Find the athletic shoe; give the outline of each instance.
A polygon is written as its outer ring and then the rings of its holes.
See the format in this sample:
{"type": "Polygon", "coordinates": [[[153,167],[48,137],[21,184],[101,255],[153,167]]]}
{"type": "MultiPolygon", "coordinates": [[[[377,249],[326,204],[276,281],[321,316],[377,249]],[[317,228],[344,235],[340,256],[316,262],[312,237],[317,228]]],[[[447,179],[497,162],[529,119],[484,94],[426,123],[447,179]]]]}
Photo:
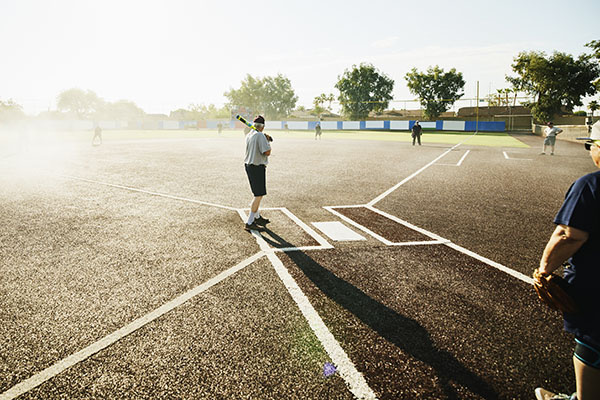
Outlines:
{"type": "Polygon", "coordinates": [[[551,154],[550,152],[550,155],[554,155],[553,151],[551,154]]]}
{"type": "Polygon", "coordinates": [[[270,220],[267,219],[262,217],[255,218],[254,223],[261,226],[266,226],[269,222],[270,224],[270,220]]]}
{"type": "Polygon", "coordinates": [[[541,155],[545,155],[547,153],[543,152],[541,153],[539,154],[541,155]]]}
{"type": "Polygon", "coordinates": [[[576,392],[572,395],[560,394],[556,394],[542,388],[536,388],[535,391],[536,399],[539,400],[577,400],[576,392]]]}
{"type": "Polygon", "coordinates": [[[257,225],[256,222],[251,223],[253,224],[245,224],[245,230],[249,232],[253,230],[259,231],[263,230],[263,228],[257,225]]]}

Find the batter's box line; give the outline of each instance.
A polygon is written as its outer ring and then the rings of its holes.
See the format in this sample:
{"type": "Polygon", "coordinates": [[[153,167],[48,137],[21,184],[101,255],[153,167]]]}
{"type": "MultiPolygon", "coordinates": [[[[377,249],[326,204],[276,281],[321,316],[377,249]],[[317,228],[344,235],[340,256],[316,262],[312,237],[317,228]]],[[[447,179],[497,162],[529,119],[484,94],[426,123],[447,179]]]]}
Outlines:
{"type": "MultiPolygon", "coordinates": [[[[443,244],[455,250],[460,252],[510,275],[528,284],[533,284],[533,279],[530,277],[487,258],[456,244],[451,241],[433,233],[409,223],[397,217],[379,210],[372,206],[368,205],[366,206],[346,206],[343,208],[353,208],[364,207],[383,216],[401,224],[436,240],[433,242],[429,242],[426,244],[433,244],[438,243],[443,244]]],[[[333,207],[323,207],[326,209],[339,216],[346,221],[370,234],[371,231],[364,227],[356,223],[352,220],[332,210],[333,207]]]]}
{"type": "Polygon", "coordinates": [[[531,161],[534,159],[524,158],[515,158],[509,157],[506,151],[503,151],[503,156],[504,154],[505,159],[509,160],[522,161],[531,161]]]}
{"type": "Polygon", "coordinates": [[[413,225],[401,220],[392,218],[394,216],[386,215],[373,207],[366,205],[358,205],[354,206],[324,206],[323,208],[340,218],[351,225],[357,228],[383,243],[388,246],[402,246],[423,245],[444,244],[449,242],[449,241],[427,231],[421,229],[413,225]],[[432,238],[435,240],[427,241],[394,242],[393,242],[385,238],[346,216],[336,211],[335,208],[365,208],[378,213],[398,223],[432,238]]]}
{"type": "MultiPolygon", "coordinates": [[[[256,231],[252,231],[253,235],[257,238],[262,251],[270,253],[277,252],[285,252],[311,250],[319,250],[332,249],[335,247],[309,226],[306,224],[285,207],[272,207],[270,208],[261,208],[260,211],[281,211],[309,235],[320,244],[317,246],[305,246],[293,247],[277,248],[269,246],[259,233],[256,231]]],[[[240,217],[244,221],[248,220],[246,212],[250,210],[246,208],[247,209],[238,209],[237,211],[240,217]]]]}

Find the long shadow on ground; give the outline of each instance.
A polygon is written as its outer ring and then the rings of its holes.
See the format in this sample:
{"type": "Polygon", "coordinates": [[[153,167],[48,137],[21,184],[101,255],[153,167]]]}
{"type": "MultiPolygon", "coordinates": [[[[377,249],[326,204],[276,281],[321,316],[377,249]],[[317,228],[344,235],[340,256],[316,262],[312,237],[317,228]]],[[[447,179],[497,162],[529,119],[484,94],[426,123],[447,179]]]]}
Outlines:
{"type": "MultiPolygon", "coordinates": [[[[459,395],[450,383],[455,382],[485,399],[497,399],[499,396],[491,386],[479,376],[468,369],[450,353],[444,350],[436,348],[427,330],[415,320],[400,314],[394,310],[375,300],[353,285],[338,277],[317,262],[302,251],[293,251],[285,253],[323,294],[353,314],[382,337],[392,343],[404,353],[427,364],[435,371],[442,389],[448,399],[460,399],[459,395]]],[[[279,244],[287,242],[269,229],[268,234],[279,244]]]]}

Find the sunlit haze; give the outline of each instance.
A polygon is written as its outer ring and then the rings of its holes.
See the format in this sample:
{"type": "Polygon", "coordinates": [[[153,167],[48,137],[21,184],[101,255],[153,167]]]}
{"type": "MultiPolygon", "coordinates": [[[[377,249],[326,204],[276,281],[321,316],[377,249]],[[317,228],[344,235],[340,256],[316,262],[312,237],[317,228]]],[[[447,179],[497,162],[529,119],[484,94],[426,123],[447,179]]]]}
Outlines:
{"type": "Polygon", "coordinates": [[[575,56],[591,51],[584,44],[600,38],[597,21],[600,5],[597,0],[553,1],[412,1],[258,1],[101,1],[61,0],[55,1],[9,0],[0,2],[0,47],[2,54],[0,65],[0,100],[14,99],[30,114],[56,108],[56,96],[62,91],[74,87],[92,91],[107,101],[131,100],[148,113],[166,113],[193,103],[222,106],[226,101],[223,92],[239,87],[246,74],[262,77],[281,73],[289,78],[299,99],[298,104],[311,107],[313,98],[322,93],[336,93],[334,86],[339,75],[354,64],[368,62],[395,80],[393,108],[404,108],[402,100],[415,98],[408,91],[404,76],[413,67],[422,70],[434,65],[462,72],[466,82],[465,97],[475,97],[478,80],[482,96],[508,86],[504,76],[511,73],[511,61],[522,50],[566,52],[575,56]]]}

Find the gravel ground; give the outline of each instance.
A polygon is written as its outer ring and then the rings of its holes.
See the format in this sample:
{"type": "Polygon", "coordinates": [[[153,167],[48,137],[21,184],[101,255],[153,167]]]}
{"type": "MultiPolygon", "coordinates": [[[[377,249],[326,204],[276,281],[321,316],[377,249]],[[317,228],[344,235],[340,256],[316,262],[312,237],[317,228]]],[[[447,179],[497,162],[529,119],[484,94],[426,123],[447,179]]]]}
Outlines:
{"type": "MultiPolygon", "coordinates": [[[[197,139],[109,141],[99,148],[80,143],[38,148],[0,159],[0,373],[0,393],[259,252],[259,248],[234,209],[248,207],[251,196],[241,162],[244,147],[240,137],[210,137],[197,139]],[[148,191],[152,194],[105,185],[110,183],[148,191]],[[215,208],[185,199],[222,205],[215,208]],[[183,199],[160,197],[160,192],[183,199]]],[[[379,398],[529,398],[538,384],[563,393],[575,389],[571,369],[572,338],[561,332],[561,318],[540,305],[531,289],[520,281],[442,245],[387,247],[370,237],[364,242],[332,242],[336,249],[278,254],[333,334],[379,398]]],[[[322,366],[330,360],[265,257],[21,397],[26,398],[353,398],[339,374],[324,379],[322,366]]],[[[541,139],[528,135],[514,136],[530,148],[493,148],[464,144],[378,202],[375,207],[525,274],[530,275],[553,228],[552,219],[572,181],[595,168],[581,145],[558,142],[556,156],[540,156],[541,139]],[[453,165],[470,149],[460,167],[453,165]]],[[[315,140],[277,137],[267,174],[267,191],[263,207],[286,207],[305,223],[340,220],[321,207],[366,204],[449,149],[450,145],[425,143],[414,147],[404,142],[315,140]]],[[[273,247],[312,246],[318,243],[278,210],[262,213],[273,221],[263,235],[273,247]]],[[[392,241],[422,240],[421,236],[363,208],[339,210],[392,241]]]]}

